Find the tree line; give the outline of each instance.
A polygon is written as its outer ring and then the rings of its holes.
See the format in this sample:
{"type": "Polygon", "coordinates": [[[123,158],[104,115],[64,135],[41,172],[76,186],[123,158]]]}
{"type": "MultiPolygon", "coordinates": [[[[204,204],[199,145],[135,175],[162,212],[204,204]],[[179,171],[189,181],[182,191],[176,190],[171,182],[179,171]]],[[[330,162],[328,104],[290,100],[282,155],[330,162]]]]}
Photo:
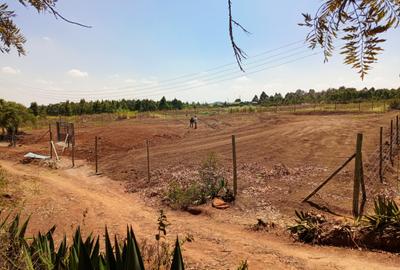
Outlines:
{"type": "Polygon", "coordinates": [[[365,88],[360,90],[343,86],[339,88],[330,88],[326,90],[317,92],[313,89],[306,91],[300,89],[293,92],[289,92],[283,97],[279,92],[269,96],[263,90],[260,96],[255,95],[251,102],[252,104],[271,105],[287,105],[292,104],[315,103],[349,103],[366,101],[377,100],[400,99],[400,87],[396,89],[395,88],[391,89],[384,88],[380,89],[370,88],[365,88]]]}
{"type": "Polygon", "coordinates": [[[39,105],[35,102],[31,102],[29,109],[34,116],[43,115],[57,116],[60,115],[65,116],[89,114],[110,113],[125,111],[136,111],[143,112],[161,110],[180,110],[190,105],[175,98],[171,101],[166,100],[163,96],[160,101],[156,101],[148,99],[138,100],[131,99],[113,100],[105,100],[87,101],[83,98],[78,102],[73,102],[67,101],[54,104],[44,105],[39,105]]]}

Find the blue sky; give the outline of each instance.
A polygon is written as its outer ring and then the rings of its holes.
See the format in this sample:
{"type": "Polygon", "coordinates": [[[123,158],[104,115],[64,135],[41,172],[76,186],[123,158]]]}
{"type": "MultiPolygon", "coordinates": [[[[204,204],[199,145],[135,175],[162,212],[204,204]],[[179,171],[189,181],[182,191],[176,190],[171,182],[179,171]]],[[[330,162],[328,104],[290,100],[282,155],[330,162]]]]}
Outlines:
{"type": "Polygon", "coordinates": [[[308,30],[297,25],[302,19],[301,12],[314,12],[319,4],[319,0],[277,1],[254,0],[248,1],[233,0],[233,16],[253,34],[247,35],[236,30],[236,41],[250,56],[245,73],[241,73],[235,64],[213,69],[219,66],[234,63],[234,58],[227,31],[227,0],[177,1],[137,0],[133,1],[71,0],[59,1],[58,9],[65,17],[94,26],[90,29],[78,27],[59,20],[48,14],[37,14],[34,10],[25,8],[15,1],[6,1],[17,13],[16,21],[27,38],[27,56],[19,57],[14,53],[0,56],[0,97],[28,104],[32,101],[47,103],[67,100],[94,99],[146,98],[159,99],[164,95],[169,99],[176,97],[185,101],[231,101],[236,98],[249,99],[263,90],[270,94],[312,88],[318,90],[345,85],[360,88],[365,87],[400,87],[400,58],[398,52],[400,45],[399,29],[386,34],[388,41],[384,46],[385,50],[368,76],[363,82],[354,70],[342,64],[342,56],[337,52],[329,62],[324,64],[322,54],[310,55],[319,51],[310,51],[302,42],[308,30]]]}

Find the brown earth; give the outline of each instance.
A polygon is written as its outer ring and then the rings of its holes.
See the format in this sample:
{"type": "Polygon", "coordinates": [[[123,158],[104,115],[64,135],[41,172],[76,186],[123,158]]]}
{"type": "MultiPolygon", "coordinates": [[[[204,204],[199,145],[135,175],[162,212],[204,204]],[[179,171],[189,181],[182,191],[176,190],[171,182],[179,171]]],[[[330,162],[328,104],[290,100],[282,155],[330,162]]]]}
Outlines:
{"type": "MultiPolygon", "coordinates": [[[[252,231],[247,228],[254,220],[238,216],[234,210],[218,210],[204,205],[205,215],[194,216],[188,213],[176,211],[166,211],[168,218],[172,225],[168,229],[168,237],[172,242],[177,234],[182,240],[187,235],[191,235],[194,241],[183,244],[183,253],[189,269],[234,269],[242,260],[247,259],[251,269],[397,269],[400,262],[400,258],[394,254],[344,249],[340,248],[310,246],[293,242],[277,230],[269,233],[252,231]]],[[[81,225],[84,233],[92,232],[102,235],[106,223],[111,233],[124,234],[126,224],[132,224],[138,239],[153,238],[156,231],[157,212],[153,207],[147,206],[137,194],[125,193],[121,183],[102,176],[93,175],[90,168],[83,165],[73,169],[69,168],[53,170],[1,160],[0,164],[22,187],[23,202],[20,206],[26,213],[32,213],[28,234],[46,228],[53,224],[57,224],[56,238],[60,239],[64,232],[70,236],[77,225],[81,225]]]]}
{"type": "MultiPolygon", "coordinates": [[[[53,171],[33,165],[22,165],[15,163],[28,151],[44,154],[48,152],[48,136],[42,137],[46,130],[27,131],[16,149],[0,148],[1,165],[13,174],[35,179],[37,187],[21,196],[27,201],[23,208],[26,212],[33,211],[32,230],[48,228],[49,222],[59,224],[59,232],[71,232],[72,227],[84,222],[86,230],[100,232],[106,223],[115,233],[124,233],[126,223],[132,223],[140,238],[154,236],[157,209],[164,207],[160,202],[166,187],[171,180],[195,173],[201,161],[210,152],[216,153],[228,179],[231,179],[231,135],[236,134],[239,181],[239,198],[233,206],[223,211],[214,209],[209,205],[202,207],[203,214],[195,216],[183,212],[169,211],[167,215],[172,223],[171,234],[193,234],[195,242],[186,244],[184,254],[194,268],[213,269],[232,269],[243,259],[248,259],[252,269],[373,269],[395,267],[400,261],[396,255],[325,247],[313,247],[292,243],[282,231],[285,225],[293,219],[294,209],[319,209],[343,216],[351,216],[352,178],[353,163],[314,197],[312,206],[299,202],[348,157],[354,152],[356,132],[364,132],[363,154],[366,161],[377,148],[379,126],[387,127],[394,113],[378,114],[277,115],[267,113],[229,114],[199,117],[200,121],[198,130],[189,129],[185,118],[177,117],[134,119],[91,124],[91,123],[76,124],[76,137],[77,159],[81,159],[79,168],[70,169],[68,151],[62,162],[64,169],[53,171]],[[271,233],[250,232],[245,228],[255,223],[257,218],[275,222],[281,228],[271,233]],[[93,164],[93,142],[96,135],[101,137],[99,147],[101,177],[93,175],[93,166],[86,166],[86,160],[93,164]],[[152,180],[147,182],[145,139],[150,139],[152,180]],[[124,189],[136,193],[127,194],[124,189]]],[[[384,191],[395,191],[395,184],[389,179],[384,191]]],[[[367,187],[370,192],[376,185],[375,179],[368,179],[367,187]]]]}

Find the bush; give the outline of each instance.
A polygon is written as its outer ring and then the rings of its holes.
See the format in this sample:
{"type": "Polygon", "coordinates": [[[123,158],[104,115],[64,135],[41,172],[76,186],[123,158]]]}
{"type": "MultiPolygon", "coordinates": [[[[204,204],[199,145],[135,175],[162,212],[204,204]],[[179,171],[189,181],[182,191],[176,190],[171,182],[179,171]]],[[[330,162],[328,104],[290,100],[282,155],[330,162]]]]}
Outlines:
{"type": "Polygon", "coordinates": [[[169,185],[167,191],[166,196],[171,207],[175,209],[187,210],[190,206],[204,204],[209,200],[220,195],[228,201],[232,201],[233,195],[227,187],[227,185],[222,173],[218,165],[217,156],[213,153],[209,153],[200,166],[198,171],[199,179],[195,179],[186,184],[183,184],[177,181],[172,181],[169,185]]]}
{"type": "Polygon", "coordinates": [[[374,213],[363,217],[362,219],[353,224],[349,224],[339,221],[333,223],[326,220],[325,217],[311,213],[296,212],[298,219],[295,220],[296,224],[287,228],[296,240],[307,243],[338,246],[357,247],[364,247],[372,249],[377,249],[394,252],[400,252],[400,211],[397,205],[393,200],[381,197],[374,199],[374,213]]]}
{"type": "Polygon", "coordinates": [[[303,242],[308,243],[317,243],[322,231],[321,227],[326,221],[325,217],[308,212],[305,213],[301,211],[294,211],[298,219],[295,220],[296,224],[287,228],[293,236],[297,239],[303,242]]]}
{"type": "Polygon", "coordinates": [[[217,196],[220,190],[226,186],[225,180],[220,170],[218,165],[218,161],[215,153],[210,153],[203,161],[198,171],[204,193],[207,197],[212,199],[217,196]]]}
{"type": "Polygon", "coordinates": [[[398,100],[393,100],[395,101],[391,101],[389,105],[389,108],[395,110],[400,110],[400,101],[398,100]]]}
{"type": "Polygon", "coordinates": [[[191,183],[188,187],[183,187],[179,182],[174,181],[170,183],[168,188],[166,197],[168,198],[169,203],[172,208],[176,209],[187,210],[190,206],[195,205],[199,205],[206,202],[206,197],[199,185],[196,183],[191,183]]]}

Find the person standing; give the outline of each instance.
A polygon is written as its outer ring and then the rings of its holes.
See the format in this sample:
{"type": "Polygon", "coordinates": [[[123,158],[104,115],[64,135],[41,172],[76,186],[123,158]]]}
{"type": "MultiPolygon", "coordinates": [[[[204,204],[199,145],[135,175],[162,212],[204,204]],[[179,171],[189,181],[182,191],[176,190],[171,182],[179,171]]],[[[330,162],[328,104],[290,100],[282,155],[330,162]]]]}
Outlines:
{"type": "Polygon", "coordinates": [[[196,115],[194,117],[194,129],[198,129],[197,128],[198,119],[196,115]]]}
{"type": "Polygon", "coordinates": [[[190,123],[189,127],[192,128],[193,128],[194,122],[194,120],[193,115],[190,119],[190,123]]]}

